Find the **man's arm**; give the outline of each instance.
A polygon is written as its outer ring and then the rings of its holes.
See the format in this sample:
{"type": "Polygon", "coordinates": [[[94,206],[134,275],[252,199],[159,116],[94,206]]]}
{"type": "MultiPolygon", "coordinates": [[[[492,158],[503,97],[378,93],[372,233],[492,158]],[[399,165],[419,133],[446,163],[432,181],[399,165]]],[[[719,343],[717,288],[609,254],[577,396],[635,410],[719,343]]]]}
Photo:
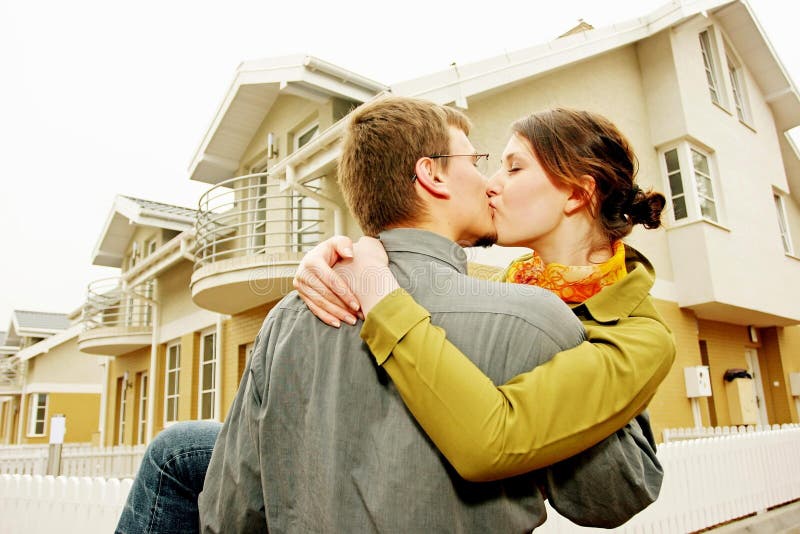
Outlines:
{"type": "Polygon", "coordinates": [[[259,456],[260,442],[258,418],[261,405],[263,387],[254,376],[254,361],[257,368],[263,364],[263,344],[257,338],[254,352],[246,368],[238,391],[215,445],[202,492],[199,497],[201,532],[206,533],[233,532],[268,532],[265,511],[265,504],[262,488],[259,456]]]}
{"type": "Polygon", "coordinates": [[[590,449],[556,464],[544,470],[544,486],[551,506],[563,516],[582,526],[608,528],[617,528],[657,499],[663,477],[663,470],[656,456],[656,446],[653,438],[648,415],[644,412],[635,418],[624,427],[590,449]]]}
{"type": "Polygon", "coordinates": [[[557,354],[550,361],[497,386],[447,339],[444,331],[430,323],[430,315],[403,290],[397,290],[378,303],[368,314],[361,334],[378,362],[391,377],[406,405],[440,450],[463,478],[475,481],[495,480],[542,468],[572,456],[599,442],[624,426],[645,408],[660,382],[666,377],[675,355],[674,338],[649,301],[613,326],[586,325],[588,342],[557,354]]]}

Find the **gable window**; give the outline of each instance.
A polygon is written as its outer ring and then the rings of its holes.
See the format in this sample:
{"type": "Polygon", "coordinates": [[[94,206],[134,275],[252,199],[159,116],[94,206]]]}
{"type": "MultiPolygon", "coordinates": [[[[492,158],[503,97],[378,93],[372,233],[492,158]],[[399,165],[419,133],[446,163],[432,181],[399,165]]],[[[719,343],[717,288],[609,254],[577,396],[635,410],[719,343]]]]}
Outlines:
{"type": "Polygon", "coordinates": [[[47,413],[48,395],[41,393],[31,395],[31,403],[28,433],[31,436],[41,436],[45,435],[46,419],[47,413]]]}
{"type": "Polygon", "coordinates": [[[785,253],[789,255],[793,255],[793,248],[788,225],[783,197],[777,193],[773,194],[781,239],[785,253]]]}
{"type": "Polygon", "coordinates": [[[165,424],[178,421],[179,389],[180,361],[180,343],[168,344],[165,365],[165,375],[164,420],[165,424]]]}
{"type": "Polygon", "coordinates": [[[717,104],[722,106],[718,73],[719,72],[718,63],[715,53],[715,49],[712,45],[713,41],[713,36],[709,29],[700,33],[699,37],[703,61],[708,87],[712,101],[717,104]]]}
{"type": "Polygon", "coordinates": [[[216,374],[217,357],[216,350],[216,333],[212,331],[201,334],[200,365],[200,375],[199,408],[200,419],[214,420],[215,416],[216,374]]]}
{"type": "Polygon", "coordinates": [[[673,221],[676,222],[703,219],[719,223],[719,212],[716,180],[713,174],[713,165],[709,154],[687,142],[683,142],[679,145],[668,149],[663,152],[663,163],[666,174],[673,221]]]}
{"type": "Polygon", "coordinates": [[[751,120],[749,107],[743,70],[740,63],[728,49],[726,56],[729,76],[733,96],[733,100],[737,115],[740,121],[747,123],[751,120]]]}

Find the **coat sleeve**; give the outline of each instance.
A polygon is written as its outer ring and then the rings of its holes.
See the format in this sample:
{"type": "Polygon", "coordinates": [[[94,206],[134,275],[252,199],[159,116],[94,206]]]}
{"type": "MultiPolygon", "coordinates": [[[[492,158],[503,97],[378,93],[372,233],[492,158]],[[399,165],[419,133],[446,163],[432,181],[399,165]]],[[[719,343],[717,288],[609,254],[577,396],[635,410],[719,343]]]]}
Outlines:
{"type": "Polygon", "coordinates": [[[204,488],[199,497],[201,532],[206,533],[235,532],[268,532],[260,467],[259,413],[262,399],[261,392],[265,387],[263,374],[258,372],[263,363],[265,343],[260,343],[257,338],[254,352],[246,368],[236,396],[224,423],[214,448],[205,480],[204,488]]]}
{"type": "Polygon", "coordinates": [[[447,339],[444,330],[431,324],[429,313],[402,290],[397,290],[378,303],[367,316],[361,334],[377,361],[390,375],[407,407],[440,450],[462,477],[475,481],[496,480],[542,468],[575,455],[611,435],[644,410],[660,382],[666,377],[675,356],[674,338],[648,300],[641,307],[614,325],[584,324],[588,341],[555,355],[550,361],[497,386],[447,339]]]}
{"type": "Polygon", "coordinates": [[[590,527],[613,528],[620,526],[657,499],[663,478],[663,470],[656,456],[656,445],[652,435],[648,414],[644,412],[632,420],[624,427],[588,450],[545,469],[544,474],[545,490],[551,506],[561,515],[577,524],[590,527]]]}

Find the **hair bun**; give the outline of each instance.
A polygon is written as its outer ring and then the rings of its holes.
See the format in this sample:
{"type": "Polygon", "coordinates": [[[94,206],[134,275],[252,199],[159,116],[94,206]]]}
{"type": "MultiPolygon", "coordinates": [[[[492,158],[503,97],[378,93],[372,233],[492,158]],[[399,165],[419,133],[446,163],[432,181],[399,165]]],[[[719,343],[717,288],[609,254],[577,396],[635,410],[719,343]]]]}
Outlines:
{"type": "Polygon", "coordinates": [[[661,214],[666,204],[666,200],[663,194],[651,190],[645,191],[641,190],[637,185],[634,185],[630,207],[627,214],[632,225],[641,224],[648,229],[654,229],[661,226],[661,214]]]}

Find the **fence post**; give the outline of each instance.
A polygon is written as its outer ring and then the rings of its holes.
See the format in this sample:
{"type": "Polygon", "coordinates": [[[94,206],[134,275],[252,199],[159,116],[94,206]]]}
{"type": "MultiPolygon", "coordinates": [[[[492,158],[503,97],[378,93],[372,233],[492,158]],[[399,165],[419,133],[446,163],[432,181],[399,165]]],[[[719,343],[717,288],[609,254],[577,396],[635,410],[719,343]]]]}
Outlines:
{"type": "Polygon", "coordinates": [[[51,418],[50,435],[46,475],[59,476],[61,469],[61,456],[64,437],[66,430],[65,416],[62,414],[56,414],[51,418]]]}

